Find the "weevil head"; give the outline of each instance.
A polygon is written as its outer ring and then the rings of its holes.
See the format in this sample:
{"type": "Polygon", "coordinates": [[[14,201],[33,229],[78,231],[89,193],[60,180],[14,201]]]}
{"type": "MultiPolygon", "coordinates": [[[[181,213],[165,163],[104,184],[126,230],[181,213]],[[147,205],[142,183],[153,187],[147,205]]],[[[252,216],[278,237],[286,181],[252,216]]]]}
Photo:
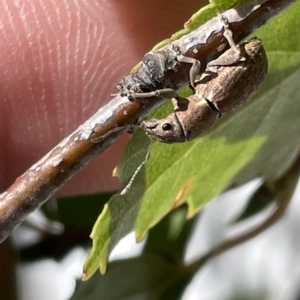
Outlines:
{"type": "Polygon", "coordinates": [[[155,82],[161,82],[164,78],[165,66],[165,60],[164,56],[160,53],[154,52],[149,52],[144,56],[143,61],[143,70],[144,68],[146,74],[155,82]]]}
{"type": "Polygon", "coordinates": [[[140,125],[145,131],[149,137],[155,140],[166,143],[171,143],[184,142],[187,140],[185,136],[181,125],[175,113],[171,113],[169,116],[163,119],[154,119],[142,121],[140,125]]]}

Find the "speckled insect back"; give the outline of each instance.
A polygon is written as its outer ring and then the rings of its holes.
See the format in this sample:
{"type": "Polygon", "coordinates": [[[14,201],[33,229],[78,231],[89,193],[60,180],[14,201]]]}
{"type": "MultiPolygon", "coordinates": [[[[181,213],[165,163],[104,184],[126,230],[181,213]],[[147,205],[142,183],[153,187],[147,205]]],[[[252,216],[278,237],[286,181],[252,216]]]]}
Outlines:
{"type": "Polygon", "coordinates": [[[222,55],[217,60],[209,62],[205,73],[196,86],[196,93],[188,98],[179,98],[173,99],[175,106],[175,110],[164,119],[154,119],[142,121],[140,125],[152,139],[167,143],[172,143],[189,141],[194,139],[210,128],[221,115],[232,112],[242,105],[252,97],[264,80],[268,67],[267,57],[261,41],[255,38],[247,42],[243,43],[239,46],[241,53],[241,58],[231,65],[226,64],[234,54],[236,57],[236,49],[231,48],[222,55]]]}
{"type": "Polygon", "coordinates": [[[176,46],[172,45],[172,47],[162,50],[149,52],[144,56],[141,67],[138,72],[129,75],[122,78],[117,85],[121,95],[128,97],[129,100],[136,102],[148,101],[144,99],[153,97],[164,98],[170,98],[179,96],[175,90],[176,86],[176,82],[172,82],[171,77],[166,75],[169,72],[177,72],[177,69],[180,63],[186,63],[191,64],[190,75],[190,84],[193,88],[196,77],[199,73],[200,69],[200,61],[182,55],[176,46]]]}

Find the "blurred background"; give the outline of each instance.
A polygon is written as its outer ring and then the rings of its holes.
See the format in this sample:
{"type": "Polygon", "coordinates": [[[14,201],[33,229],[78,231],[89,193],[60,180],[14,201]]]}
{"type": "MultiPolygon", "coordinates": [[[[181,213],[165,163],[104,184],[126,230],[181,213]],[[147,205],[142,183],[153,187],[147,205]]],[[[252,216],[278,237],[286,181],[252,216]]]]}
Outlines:
{"type": "MultiPolygon", "coordinates": [[[[52,201],[41,210],[29,216],[25,223],[18,228],[10,239],[1,246],[1,278],[5,278],[1,285],[1,300],[41,300],[68,300],[73,295],[77,280],[82,277],[82,267],[91,245],[91,241],[88,236],[95,220],[110,194],[90,196],[88,200],[84,197],[62,199],[58,202],[52,201]],[[16,277],[13,281],[14,269],[16,277]],[[9,291],[15,291],[15,295],[9,291]]],[[[300,242],[300,203],[299,198],[300,186],[298,185],[293,199],[284,216],[273,226],[254,238],[208,261],[185,286],[183,294],[176,299],[190,300],[221,299],[227,300],[240,299],[276,299],[295,300],[300,299],[300,262],[299,258],[300,242]]],[[[187,235],[183,247],[185,264],[189,264],[214,245],[228,237],[240,233],[266,219],[274,208],[274,203],[269,205],[258,214],[235,225],[233,223],[245,208],[249,199],[262,183],[257,179],[240,187],[227,192],[215,199],[205,207],[202,213],[185,223],[189,227],[181,227],[187,235]]],[[[101,291],[94,293],[89,292],[83,297],[82,290],[74,294],[74,299],[161,299],[146,297],[142,293],[138,294],[133,290],[139,283],[133,283],[125,297],[118,298],[109,291],[125,288],[117,285],[116,275],[109,276],[112,263],[109,263],[107,274],[103,276],[96,274],[88,283],[96,279],[96,284],[91,282],[92,290],[96,290],[102,280],[101,291]]],[[[130,234],[121,241],[111,254],[110,261],[117,263],[127,261],[142,254],[147,246],[147,239],[137,245],[134,236],[130,234]]],[[[122,274],[122,263],[118,273],[122,280],[130,280],[131,275],[126,266],[122,274]]],[[[157,227],[161,226],[174,215],[185,213],[185,209],[181,207],[166,217],[157,227]]],[[[158,244],[156,228],[149,232],[148,239],[151,239],[152,231],[158,244]]],[[[144,269],[141,265],[141,275],[144,269]]]]}

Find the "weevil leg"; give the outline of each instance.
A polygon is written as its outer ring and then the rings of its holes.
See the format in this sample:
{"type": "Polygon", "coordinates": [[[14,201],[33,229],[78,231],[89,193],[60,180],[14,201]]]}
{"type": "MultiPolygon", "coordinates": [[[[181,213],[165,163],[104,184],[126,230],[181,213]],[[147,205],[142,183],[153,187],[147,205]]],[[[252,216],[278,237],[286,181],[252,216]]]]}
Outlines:
{"type": "Polygon", "coordinates": [[[229,28],[229,24],[228,20],[225,16],[221,15],[220,16],[221,22],[223,23],[224,27],[224,32],[223,34],[224,36],[227,40],[231,48],[235,54],[237,58],[237,62],[241,57],[241,51],[239,45],[236,44],[233,39],[233,33],[229,28]]]}
{"type": "Polygon", "coordinates": [[[179,109],[178,104],[177,98],[172,98],[171,101],[173,105],[174,109],[174,111],[179,109]]]}
{"type": "Polygon", "coordinates": [[[172,98],[171,100],[174,107],[174,111],[186,111],[188,109],[189,101],[187,98],[179,97],[179,96],[175,98],[172,98]]]}
{"type": "MultiPolygon", "coordinates": [[[[121,127],[117,127],[112,129],[105,134],[103,136],[89,139],[92,143],[99,143],[103,141],[109,137],[111,135],[121,130],[122,130],[123,126],[119,126],[121,127]]],[[[131,127],[129,124],[129,128],[128,131],[131,127]]]]}
{"type": "Polygon", "coordinates": [[[200,73],[201,63],[199,60],[189,57],[183,56],[179,49],[179,48],[173,45],[172,47],[176,54],[176,58],[178,62],[182,62],[191,64],[192,65],[190,70],[189,73],[190,81],[190,85],[193,90],[195,90],[196,83],[195,85],[196,78],[199,74],[200,73]]]}
{"type": "Polygon", "coordinates": [[[222,55],[218,58],[208,63],[207,66],[224,66],[231,65],[239,61],[244,60],[246,59],[242,57],[242,53],[239,45],[234,42],[233,38],[233,34],[231,30],[229,28],[229,23],[227,18],[222,15],[219,15],[221,22],[223,23],[224,31],[223,35],[226,39],[231,49],[231,53],[226,55],[222,55]]]}
{"type": "Polygon", "coordinates": [[[128,95],[128,99],[133,101],[136,102],[145,102],[143,101],[147,98],[162,98],[166,99],[179,97],[176,91],[170,88],[166,88],[164,89],[159,89],[155,91],[146,93],[135,93],[128,95]]]}
{"type": "Polygon", "coordinates": [[[190,85],[195,91],[195,84],[196,78],[199,74],[200,73],[201,63],[200,61],[193,58],[188,57],[182,55],[182,54],[176,58],[180,62],[188,63],[192,64],[192,65],[189,72],[190,81],[190,85]]]}

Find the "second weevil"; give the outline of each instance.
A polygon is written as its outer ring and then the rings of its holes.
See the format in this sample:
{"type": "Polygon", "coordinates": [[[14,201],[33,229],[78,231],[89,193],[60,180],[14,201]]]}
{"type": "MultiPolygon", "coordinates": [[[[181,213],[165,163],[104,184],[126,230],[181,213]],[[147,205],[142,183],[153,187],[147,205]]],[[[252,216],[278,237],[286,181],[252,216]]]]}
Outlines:
{"type": "MultiPolygon", "coordinates": [[[[130,100],[136,102],[143,102],[145,99],[154,97],[161,98],[174,98],[178,97],[176,90],[178,87],[178,82],[171,77],[169,73],[177,73],[179,70],[180,64],[185,63],[190,65],[189,72],[189,84],[192,90],[195,91],[195,82],[197,75],[199,75],[201,67],[201,63],[199,60],[183,55],[177,46],[170,44],[169,47],[160,50],[148,52],[143,58],[142,64],[138,72],[129,75],[122,78],[117,85],[121,95],[126,97],[130,100]]],[[[240,60],[240,52],[238,48],[235,44],[232,37],[232,33],[229,27],[228,20],[223,15],[219,15],[219,20],[221,23],[224,30],[223,35],[232,50],[230,58],[230,62],[227,58],[226,64],[240,60]]],[[[197,51],[196,44],[193,51],[197,51]]]]}
{"type": "Polygon", "coordinates": [[[171,44],[171,47],[163,50],[150,52],[144,56],[140,70],[136,73],[131,74],[122,78],[117,85],[118,90],[119,89],[122,96],[126,96],[131,100],[137,102],[142,102],[147,98],[155,97],[164,98],[170,98],[179,96],[175,90],[176,84],[166,75],[168,71],[177,72],[180,63],[186,63],[191,64],[189,75],[190,79],[190,86],[194,89],[194,82],[200,71],[200,61],[192,58],[183,56],[177,47],[171,44]]]}

